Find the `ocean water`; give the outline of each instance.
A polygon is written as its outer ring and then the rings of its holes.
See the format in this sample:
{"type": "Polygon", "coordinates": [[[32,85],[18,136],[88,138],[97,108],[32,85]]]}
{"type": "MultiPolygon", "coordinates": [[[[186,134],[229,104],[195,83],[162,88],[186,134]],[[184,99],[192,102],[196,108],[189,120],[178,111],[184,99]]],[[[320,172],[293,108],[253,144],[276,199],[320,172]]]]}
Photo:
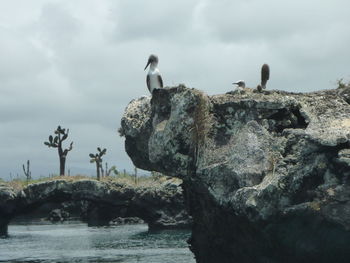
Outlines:
{"type": "Polygon", "coordinates": [[[9,225],[9,238],[0,239],[0,262],[53,263],[75,263],[96,262],[110,263],[119,262],[132,263],[137,262],[158,263],[195,263],[193,255],[189,250],[186,241],[190,235],[190,231],[178,230],[166,230],[153,232],[149,232],[147,225],[143,224],[106,227],[87,227],[86,224],[78,222],[70,222],[62,224],[49,224],[9,225]]]}

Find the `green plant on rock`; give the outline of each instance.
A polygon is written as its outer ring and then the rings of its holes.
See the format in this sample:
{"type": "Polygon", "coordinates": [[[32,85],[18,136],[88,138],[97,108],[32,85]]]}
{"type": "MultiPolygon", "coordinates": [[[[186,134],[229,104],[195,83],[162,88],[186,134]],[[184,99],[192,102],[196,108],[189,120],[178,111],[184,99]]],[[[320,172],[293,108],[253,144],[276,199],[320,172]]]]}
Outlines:
{"type": "Polygon", "coordinates": [[[60,175],[64,177],[65,171],[65,167],[66,159],[68,152],[72,150],[73,146],[73,142],[71,142],[69,147],[67,149],[63,149],[62,146],[62,142],[68,138],[69,130],[70,129],[65,129],[60,126],[58,126],[56,130],[54,132],[55,136],[50,135],[48,139],[49,140],[43,143],[49,147],[56,148],[58,149],[59,160],[60,162],[60,175]]]}
{"type": "Polygon", "coordinates": [[[102,165],[102,156],[106,154],[106,148],[102,150],[101,149],[100,147],[97,147],[98,152],[96,154],[90,153],[89,156],[91,159],[90,158],[90,163],[96,163],[97,179],[99,180],[101,179],[101,175],[103,170],[102,165]]]}
{"type": "Polygon", "coordinates": [[[340,89],[343,89],[347,87],[347,85],[344,81],[342,77],[341,79],[337,80],[337,83],[338,87],[336,88],[340,89]]]}
{"type": "Polygon", "coordinates": [[[203,92],[198,91],[196,92],[197,98],[197,104],[193,114],[193,121],[194,119],[193,127],[191,127],[192,141],[193,143],[192,148],[194,159],[194,165],[197,167],[200,154],[200,149],[204,147],[205,142],[206,134],[210,128],[210,124],[209,105],[208,99],[203,92]]]}

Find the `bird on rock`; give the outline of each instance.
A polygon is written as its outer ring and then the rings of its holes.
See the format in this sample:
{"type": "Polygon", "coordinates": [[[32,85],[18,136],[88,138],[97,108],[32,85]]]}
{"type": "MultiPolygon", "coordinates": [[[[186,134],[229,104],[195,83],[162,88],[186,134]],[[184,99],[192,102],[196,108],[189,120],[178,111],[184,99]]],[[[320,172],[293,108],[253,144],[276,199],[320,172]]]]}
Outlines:
{"type": "Polygon", "coordinates": [[[246,85],[244,80],[240,80],[231,84],[237,85],[237,90],[242,91],[245,89],[246,85]]]}
{"type": "Polygon", "coordinates": [[[268,64],[263,64],[262,68],[261,69],[261,84],[257,86],[258,91],[260,92],[264,89],[266,89],[266,85],[268,80],[269,80],[270,74],[270,69],[268,64]]]}

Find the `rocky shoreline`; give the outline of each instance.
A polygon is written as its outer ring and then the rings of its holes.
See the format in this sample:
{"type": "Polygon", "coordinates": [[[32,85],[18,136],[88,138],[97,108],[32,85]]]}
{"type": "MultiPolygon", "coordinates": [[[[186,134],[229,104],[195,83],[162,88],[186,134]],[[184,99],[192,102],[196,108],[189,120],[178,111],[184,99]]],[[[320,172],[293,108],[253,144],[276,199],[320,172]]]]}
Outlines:
{"type": "Polygon", "coordinates": [[[133,221],[136,222],[135,216],[148,224],[150,229],[186,228],[190,227],[191,220],[187,213],[185,208],[182,190],[180,181],[168,180],[153,187],[133,186],[119,183],[111,181],[107,182],[102,182],[88,179],[73,181],[69,181],[62,179],[32,184],[17,192],[12,188],[5,184],[0,184],[0,235],[7,235],[7,226],[11,220],[17,216],[34,212],[45,204],[47,212],[52,208],[52,212],[47,215],[53,221],[62,221],[69,218],[70,214],[77,216],[84,221],[90,226],[109,225],[114,220],[120,218],[113,223],[125,223],[133,221]]]}
{"type": "Polygon", "coordinates": [[[183,179],[185,200],[194,222],[190,245],[199,263],[264,262],[350,262],[350,111],[350,87],[310,93],[292,93],[281,91],[266,91],[258,93],[248,89],[242,93],[233,92],[221,95],[209,96],[197,90],[179,86],[155,90],[151,98],[145,97],[131,101],[122,117],[120,133],[125,137],[125,149],[137,167],[166,174],[183,179]]]}

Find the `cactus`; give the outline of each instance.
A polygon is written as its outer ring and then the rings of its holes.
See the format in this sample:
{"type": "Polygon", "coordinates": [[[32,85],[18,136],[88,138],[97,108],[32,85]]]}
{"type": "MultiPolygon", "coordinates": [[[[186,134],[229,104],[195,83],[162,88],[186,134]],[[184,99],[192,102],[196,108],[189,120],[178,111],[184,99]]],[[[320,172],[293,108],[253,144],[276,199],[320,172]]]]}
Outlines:
{"type": "Polygon", "coordinates": [[[110,174],[111,170],[108,169],[108,164],[106,161],[105,166],[105,175],[107,178],[110,174]]]}
{"type": "Polygon", "coordinates": [[[108,177],[109,176],[110,176],[113,171],[114,176],[115,175],[118,175],[119,173],[115,165],[109,168],[108,165],[107,161],[105,164],[105,169],[104,176],[108,177]]]}
{"type": "Polygon", "coordinates": [[[100,169],[100,174],[101,178],[105,177],[105,170],[103,168],[102,162],[101,160],[100,169]]]}
{"type": "Polygon", "coordinates": [[[60,175],[64,177],[65,171],[65,165],[66,159],[68,152],[72,150],[73,146],[73,142],[71,142],[69,147],[68,148],[63,150],[62,146],[62,142],[68,138],[69,130],[70,129],[65,129],[60,126],[58,126],[56,130],[54,132],[55,136],[50,135],[48,139],[48,141],[44,142],[45,145],[49,147],[56,148],[58,149],[58,152],[60,164],[60,175]]]}
{"type": "Polygon", "coordinates": [[[134,166],[134,174],[135,186],[137,183],[137,168],[138,167],[134,166]]]}
{"type": "MultiPolygon", "coordinates": [[[[90,153],[89,156],[91,159],[90,158],[90,163],[96,163],[97,179],[100,180],[101,178],[101,172],[103,173],[102,163],[102,156],[106,154],[106,148],[102,150],[101,149],[100,147],[97,147],[98,152],[96,154],[90,153]]],[[[102,177],[103,175],[102,173],[102,177]]]]}
{"type": "Polygon", "coordinates": [[[28,161],[27,159],[27,165],[26,169],[24,164],[22,165],[23,171],[26,177],[27,183],[28,185],[28,183],[31,178],[30,163],[29,159],[28,161]]]}

